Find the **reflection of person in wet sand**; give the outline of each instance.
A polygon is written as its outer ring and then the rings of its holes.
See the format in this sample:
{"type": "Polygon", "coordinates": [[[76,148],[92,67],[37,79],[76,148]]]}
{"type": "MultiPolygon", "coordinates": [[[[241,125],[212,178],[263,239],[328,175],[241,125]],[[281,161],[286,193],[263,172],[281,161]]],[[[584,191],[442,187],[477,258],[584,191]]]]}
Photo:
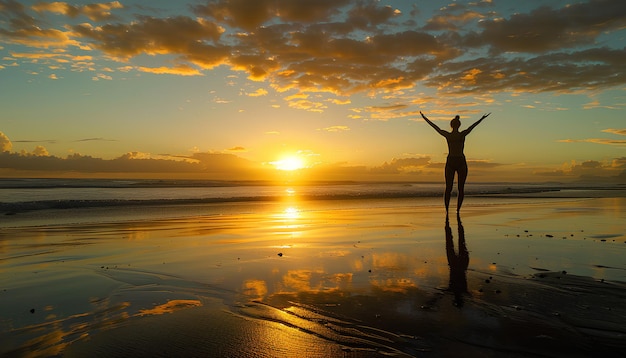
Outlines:
{"type": "Polygon", "coordinates": [[[451,121],[451,125],[452,131],[450,132],[441,129],[431,121],[420,111],[420,113],[425,121],[437,131],[441,135],[446,138],[448,146],[448,155],[445,168],[445,175],[446,187],[444,197],[446,212],[448,212],[450,198],[453,185],[455,172],[457,173],[458,187],[458,191],[457,212],[459,212],[464,198],[464,187],[467,176],[468,169],[464,153],[464,149],[465,137],[484,119],[491,113],[484,114],[479,120],[463,131],[458,131],[461,124],[458,114],[451,121]]]}
{"type": "Polygon", "coordinates": [[[455,252],[452,231],[450,227],[448,217],[446,216],[445,228],[446,244],[446,254],[450,271],[449,288],[453,293],[455,297],[454,302],[456,306],[461,307],[463,304],[463,295],[468,293],[466,272],[469,264],[469,254],[466,246],[465,239],[464,229],[462,225],[461,218],[457,214],[458,232],[458,253],[455,252]]]}

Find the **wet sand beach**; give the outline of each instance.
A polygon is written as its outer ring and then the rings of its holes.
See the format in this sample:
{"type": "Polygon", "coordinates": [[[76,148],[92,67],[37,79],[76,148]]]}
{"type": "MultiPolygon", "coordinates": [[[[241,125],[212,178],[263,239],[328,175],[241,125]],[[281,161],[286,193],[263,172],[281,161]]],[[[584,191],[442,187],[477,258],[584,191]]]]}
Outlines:
{"type": "Polygon", "coordinates": [[[427,356],[522,357],[623,356],[626,348],[626,198],[502,198],[468,198],[460,216],[446,217],[439,198],[339,201],[295,201],[215,204],[192,207],[113,208],[68,210],[53,219],[44,212],[5,216],[0,231],[1,268],[0,289],[0,355],[12,357],[214,356],[219,357],[330,357],[427,356]]]}

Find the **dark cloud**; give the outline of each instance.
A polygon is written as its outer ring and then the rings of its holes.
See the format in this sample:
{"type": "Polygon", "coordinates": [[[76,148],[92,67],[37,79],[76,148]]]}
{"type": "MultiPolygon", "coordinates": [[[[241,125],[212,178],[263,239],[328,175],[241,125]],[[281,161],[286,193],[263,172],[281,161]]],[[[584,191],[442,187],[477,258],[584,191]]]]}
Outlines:
{"type": "Polygon", "coordinates": [[[85,24],[74,26],[73,29],[77,35],[93,40],[89,43],[94,47],[110,55],[126,59],[143,54],[157,55],[170,54],[179,55],[183,59],[198,65],[208,68],[221,64],[230,52],[228,48],[208,44],[207,42],[218,42],[223,30],[220,26],[212,22],[181,16],[162,19],[150,17],[141,17],[138,21],[128,24],[107,24],[99,27],[95,27],[85,24]]]}
{"type": "Polygon", "coordinates": [[[595,48],[568,53],[562,52],[542,55],[531,58],[488,57],[446,64],[437,69],[440,74],[431,76],[427,81],[428,85],[438,87],[442,92],[455,93],[465,93],[513,90],[529,92],[573,92],[579,90],[591,90],[601,88],[608,88],[624,84],[626,80],[626,49],[595,48]]]}
{"type": "Polygon", "coordinates": [[[508,52],[517,52],[538,53],[566,48],[571,48],[593,43],[596,38],[603,32],[621,29],[626,25],[626,2],[619,0],[593,0],[585,2],[575,3],[556,9],[547,6],[543,6],[528,13],[516,13],[507,18],[499,18],[483,21],[479,24],[484,30],[473,39],[480,45],[489,45],[494,53],[508,52]]]}
{"type": "Polygon", "coordinates": [[[389,6],[380,7],[374,2],[361,2],[356,4],[356,6],[349,10],[348,15],[347,23],[352,24],[354,27],[363,29],[372,26],[376,26],[387,22],[394,17],[398,15],[397,11],[393,7],[389,6]]]}
{"type": "Polygon", "coordinates": [[[218,177],[222,175],[230,175],[235,178],[253,178],[258,175],[261,167],[254,163],[231,154],[211,153],[196,153],[185,160],[157,159],[144,159],[136,152],[129,152],[117,158],[110,160],[77,154],[70,155],[65,158],[48,155],[44,148],[38,148],[32,153],[13,153],[6,151],[0,153],[0,169],[8,169],[22,171],[74,172],[89,173],[124,173],[128,174],[169,173],[186,174],[190,175],[197,174],[205,174],[212,177],[218,177]]]}
{"type": "Polygon", "coordinates": [[[77,142],[82,142],[99,141],[114,141],[116,140],[101,138],[103,137],[98,137],[96,138],[87,138],[76,140],[74,141],[77,142]]]}
{"type": "Polygon", "coordinates": [[[444,30],[449,31],[457,31],[465,24],[469,22],[477,19],[481,19],[486,16],[475,11],[467,11],[463,13],[458,15],[452,15],[448,14],[444,15],[439,15],[435,16],[429,20],[427,24],[423,28],[423,30],[432,31],[440,31],[444,30]]]}
{"type": "Polygon", "coordinates": [[[624,179],[624,158],[620,158],[608,163],[591,160],[573,164],[570,169],[568,174],[584,180],[588,180],[595,181],[601,178],[615,180],[624,179]]]}
{"type": "Polygon", "coordinates": [[[392,104],[394,105],[376,106],[366,107],[367,110],[372,112],[385,111],[394,111],[403,109],[407,108],[407,105],[403,104],[392,104]]]}
{"type": "Polygon", "coordinates": [[[69,36],[64,30],[54,29],[46,29],[41,21],[30,15],[28,8],[18,2],[11,0],[0,0],[0,32],[0,40],[10,43],[20,44],[37,48],[61,47],[65,47],[78,44],[71,40],[69,36]]]}
{"type": "MultiPolygon", "coordinates": [[[[0,0],[0,17],[8,21],[11,29],[19,30],[24,29],[31,28],[37,25],[37,20],[32,16],[28,14],[27,10],[24,5],[19,2],[12,0],[0,0]]],[[[0,33],[4,31],[9,32],[1,28],[0,27],[0,33]]]]}
{"type": "Polygon", "coordinates": [[[221,0],[223,1],[208,2],[204,5],[198,5],[192,8],[199,15],[211,17],[220,22],[225,22],[232,26],[251,30],[261,25],[273,17],[272,9],[271,5],[275,2],[272,0],[260,0],[251,2],[246,0],[221,0]]]}
{"type": "Polygon", "coordinates": [[[243,0],[220,0],[218,1],[209,1],[203,5],[198,5],[193,7],[194,11],[199,15],[211,17],[217,21],[224,22],[231,26],[247,30],[253,30],[274,18],[278,18],[283,21],[288,22],[298,22],[311,23],[317,21],[327,21],[331,16],[339,13],[338,9],[351,2],[350,0],[257,0],[253,1],[243,0]]]}
{"type": "Polygon", "coordinates": [[[573,162],[566,165],[564,169],[549,171],[539,171],[534,174],[541,176],[569,178],[574,179],[593,182],[613,182],[626,183],[626,157],[615,158],[611,161],[601,161],[591,160],[580,162],[573,162]]]}
{"type": "MultiPolygon", "coordinates": [[[[138,152],[129,152],[117,158],[110,160],[77,154],[73,154],[63,158],[50,155],[45,147],[37,145],[32,152],[11,152],[12,142],[4,133],[0,132],[0,169],[19,171],[48,171],[53,173],[66,172],[95,173],[135,173],[140,174],[155,173],[204,174],[216,177],[223,175],[250,179],[258,176],[262,166],[232,154],[216,153],[195,153],[190,156],[181,156],[159,155],[155,157],[149,154],[138,152]]],[[[88,138],[77,141],[97,141],[108,140],[103,138],[88,138]]],[[[236,147],[239,151],[243,151],[243,147],[236,147]]]]}
{"type": "Polygon", "coordinates": [[[351,0],[276,0],[276,13],[282,20],[287,21],[301,22],[310,23],[318,21],[328,21],[332,15],[340,14],[339,8],[340,8],[352,2],[351,0]]]}
{"type": "MultiPolygon", "coordinates": [[[[0,0],[1,15],[0,34],[2,41],[25,45],[44,50],[54,47],[74,47],[99,50],[118,61],[129,62],[141,55],[163,56],[165,66],[130,66],[138,71],[160,74],[201,75],[203,71],[222,65],[245,72],[251,80],[270,82],[277,91],[324,92],[345,95],[412,88],[419,82],[437,89],[441,94],[458,95],[503,91],[530,92],[567,92],[612,88],[626,83],[626,49],[612,47],[600,36],[622,30],[626,25],[626,3],[621,0],[589,0],[557,8],[546,6],[506,16],[494,13],[492,2],[453,3],[439,10],[421,28],[398,23],[400,10],[369,0],[227,0],[207,1],[192,7],[193,16],[181,15],[162,18],[136,15],[132,19],[112,18],[113,10],[122,11],[123,4],[114,1],[77,6],[62,2],[38,3],[29,8],[13,0],[0,0]],[[105,24],[87,22],[56,28],[47,28],[47,23],[36,17],[49,12],[71,18],[85,16],[95,22],[107,20],[105,24]]],[[[323,110],[316,102],[300,98],[289,105],[295,108],[323,110]]],[[[418,4],[411,12],[418,13],[418,4]]]]}

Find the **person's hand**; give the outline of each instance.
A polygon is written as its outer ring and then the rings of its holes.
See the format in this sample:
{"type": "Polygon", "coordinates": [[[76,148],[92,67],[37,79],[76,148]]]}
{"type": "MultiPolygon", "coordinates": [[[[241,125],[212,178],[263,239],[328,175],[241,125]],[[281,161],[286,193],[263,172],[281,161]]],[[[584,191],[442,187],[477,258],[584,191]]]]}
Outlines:
{"type": "Polygon", "coordinates": [[[491,112],[486,114],[485,114],[480,118],[483,119],[487,117],[491,114],[491,112]]]}

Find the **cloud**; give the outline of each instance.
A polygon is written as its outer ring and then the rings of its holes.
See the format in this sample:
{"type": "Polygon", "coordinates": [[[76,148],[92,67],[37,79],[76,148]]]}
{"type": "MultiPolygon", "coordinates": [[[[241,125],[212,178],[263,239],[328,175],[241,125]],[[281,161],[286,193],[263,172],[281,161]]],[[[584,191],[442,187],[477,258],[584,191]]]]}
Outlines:
{"type": "Polygon", "coordinates": [[[616,129],[610,128],[608,129],[602,130],[602,132],[610,133],[620,135],[626,136],[626,128],[620,129],[616,129]]]}
{"type": "Polygon", "coordinates": [[[82,142],[99,141],[114,141],[116,140],[107,139],[100,137],[96,137],[92,138],[86,138],[75,140],[75,142],[82,142]]]}
{"type": "Polygon", "coordinates": [[[96,27],[86,24],[77,25],[72,28],[77,36],[89,40],[89,44],[109,55],[125,61],[140,54],[163,55],[169,54],[178,55],[184,60],[203,68],[212,68],[223,63],[231,51],[223,45],[212,45],[207,42],[217,43],[225,29],[215,23],[198,18],[194,19],[184,16],[162,18],[142,17],[137,21],[127,24],[108,24],[96,27]]]}
{"type": "MultiPolygon", "coordinates": [[[[94,66],[93,57],[89,55],[74,55],[53,50],[38,50],[37,52],[27,53],[22,52],[18,53],[14,52],[11,53],[12,58],[28,63],[35,64],[44,65],[51,69],[59,70],[60,69],[65,69],[69,66],[69,70],[76,72],[82,72],[86,70],[95,71],[94,66]]],[[[98,74],[98,76],[106,76],[104,75],[98,74]]],[[[52,74],[48,76],[52,76],[57,74],[52,74]]]]}
{"type": "Polygon", "coordinates": [[[49,139],[47,140],[15,140],[12,142],[17,143],[44,143],[53,144],[57,142],[57,141],[53,139],[49,139]]]}
{"type": "Polygon", "coordinates": [[[113,77],[111,76],[100,73],[96,74],[98,75],[92,77],[93,82],[94,81],[105,80],[113,80],[113,77]]]}
{"type": "Polygon", "coordinates": [[[557,142],[566,143],[592,143],[608,145],[617,145],[619,146],[626,145],[626,140],[622,140],[603,138],[589,138],[587,139],[568,139],[560,140],[557,142]]]}
{"type": "Polygon", "coordinates": [[[12,143],[10,139],[2,132],[0,132],[0,152],[7,152],[11,151],[12,147],[12,143]]]}
{"type": "Polygon", "coordinates": [[[149,153],[137,152],[129,152],[117,158],[110,160],[77,154],[70,155],[64,158],[49,155],[45,147],[37,146],[32,153],[13,153],[6,151],[0,152],[0,169],[26,172],[43,171],[53,173],[57,173],[70,171],[78,173],[106,173],[111,174],[138,175],[165,174],[185,177],[204,177],[230,179],[257,179],[261,177],[267,177],[267,173],[263,174],[261,166],[232,154],[214,153],[194,153],[190,156],[153,155],[149,153]]]}
{"type": "Polygon", "coordinates": [[[68,16],[72,18],[83,15],[94,21],[100,21],[109,19],[112,17],[111,10],[125,8],[119,1],[112,1],[114,2],[102,3],[97,3],[80,6],[76,6],[70,5],[64,2],[53,2],[49,3],[43,2],[39,2],[32,6],[32,9],[38,12],[49,12],[68,16]]]}
{"type": "Polygon", "coordinates": [[[626,183],[626,157],[620,157],[605,161],[589,160],[581,162],[576,161],[572,161],[568,163],[564,163],[560,169],[549,171],[536,171],[535,174],[538,175],[552,177],[557,177],[588,181],[596,183],[601,182],[613,182],[626,183]]]}
{"type": "Polygon", "coordinates": [[[32,153],[33,155],[38,156],[49,156],[49,152],[48,151],[45,147],[39,145],[37,146],[36,146],[32,153]]]}
{"type": "Polygon", "coordinates": [[[20,28],[32,26],[36,25],[37,21],[33,17],[28,14],[24,5],[19,2],[12,0],[6,0],[1,2],[0,3],[0,11],[3,15],[3,17],[8,18],[9,22],[11,28],[20,28]]]}
{"type": "Polygon", "coordinates": [[[445,64],[440,67],[441,74],[434,75],[427,80],[426,84],[438,88],[440,92],[452,94],[465,94],[483,92],[511,91],[537,93],[542,92],[551,92],[572,93],[583,90],[587,91],[614,87],[624,83],[622,74],[626,74],[626,64],[622,60],[626,55],[626,49],[597,48],[566,53],[562,52],[540,55],[530,58],[514,58],[495,56],[445,64]]]}
{"type": "Polygon", "coordinates": [[[406,158],[394,159],[390,162],[386,162],[381,166],[372,168],[371,171],[378,174],[385,173],[397,173],[418,172],[426,167],[431,164],[431,157],[420,157],[418,158],[406,158]]]}
{"type": "Polygon", "coordinates": [[[25,45],[30,47],[41,48],[79,46],[78,42],[71,39],[71,32],[64,30],[43,28],[42,22],[30,15],[27,8],[19,2],[12,0],[5,0],[0,2],[0,18],[4,18],[5,21],[0,21],[0,39],[9,43],[25,45]]]}
{"type": "Polygon", "coordinates": [[[626,169],[626,157],[622,157],[613,159],[611,165],[612,167],[618,169],[626,169]]]}
{"type": "Polygon", "coordinates": [[[289,107],[308,111],[313,112],[324,112],[322,111],[328,107],[325,104],[321,102],[317,102],[304,99],[299,99],[301,100],[295,100],[291,101],[288,103],[289,107]]]}
{"type": "Polygon", "coordinates": [[[456,31],[463,25],[473,20],[477,19],[481,19],[486,16],[482,14],[474,11],[466,11],[461,14],[457,15],[446,14],[444,15],[438,15],[428,20],[427,24],[423,28],[423,30],[441,31],[444,30],[452,31],[456,31]]]}
{"type": "Polygon", "coordinates": [[[285,21],[308,22],[323,21],[329,19],[330,15],[337,13],[338,8],[350,2],[347,0],[328,0],[306,1],[280,0],[257,0],[252,2],[245,0],[221,0],[217,1],[207,1],[206,5],[199,5],[194,7],[195,12],[200,15],[211,17],[218,21],[223,21],[232,26],[247,30],[252,30],[271,20],[275,16],[285,21]]]}
{"type": "Polygon", "coordinates": [[[167,67],[163,66],[159,67],[147,67],[141,66],[137,67],[138,71],[156,74],[166,74],[186,76],[199,76],[204,75],[200,71],[192,67],[187,65],[182,64],[177,66],[171,67],[167,67]]]}
{"type": "Polygon", "coordinates": [[[603,162],[592,160],[581,162],[572,161],[569,165],[565,164],[565,172],[569,175],[581,178],[606,177],[611,176],[617,176],[626,168],[625,164],[625,158],[616,158],[615,160],[607,162],[603,162]]]}
{"type": "Polygon", "coordinates": [[[371,106],[365,107],[365,110],[370,113],[370,118],[375,120],[386,121],[394,118],[398,118],[408,116],[414,116],[419,113],[413,112],[402,112],[401,110],[408,108],[408,105],[404,104],[390,104],[392,105],[376,106],[371,106]]]}
{"type": "Polygon", "coordinates": [[[266,96],[268,93],[268,91],[262,88],[260,88],[255,91],[256,92],[248,93],[247,96],[251,97],[255,97],[266,96]]]}
{"type": "Polygon", "coordinates": [[[497,18],[480,22],[483,31],[475,36],[470,36],[471,41],[490,46],[492,53],[513,52],[541,53],[546,51],[577,47],[581,45],[591,44],[601,33],[622,29],[626,26],[626,8],[620,0],[592,0],[585,2],[571,4],[557,9],[546,6],[542,6],[528,13],[518,13],[511,15],[508,19],[502,18],[497,18]]]}
{"type": "Polygon", "coordinates": [[[35,27],[34,28],[22,29],[11,31],[0,28],[0,37],[5,38],[7,42],[35,48],[43,48],[47,49],[51,47],[64,48],[70,46],[80,47],[79,43],[71,38],[71,34],[66,31],[62,31],[54,29],[42,29],[35,27]]]}
{"type": "Polygon", "coordinates": [[[366,110],[373,112],[395,111],[397,111],[396,110],[404,109],[408,106],[405,104],[392,104],[394,105],[378,106],[374,106],[366,107],[366,110]]]}
{"type": "Polygon", "coordinates": [[[385,23],[402,13],[400,11],[388,5],[381,7],[377,6],[377,4],[373,2],[360,2],[348,12],[348,18],[346,22],[357,28],[367,28],[370,26],[374,26],[385,23]]]}
{"type": "MultiPolygon", "coordinates": [[[[94,58],[80,60],[66,52],[75,48],[87,51],[97,59],[115,60],[128,65],[116,69],[185,76],[199,75],[218,66],[245,72],[249,80],[267,82],[269,88],[281,93],[350,95],[359,93],[371,95],[397,93],[421,84],[438,90],[438,97],[499,93],[506,91],[519,93],[596,91],[626,84],[626,48],[612,47],[602,39],[626,27],[626,9],[621,0],[590,0],[559,7],[544,6],[507,15],[498,14],[490,1],[451,4],[440,9],[420,28],[405,17],[398,9],[369,0],[327,0],[311,1],[279,0],[228,0],[206,1],[189,8],[193,14],[158,17],[123,12],[123,5],[117,1],[73,6],[65,2],[39,2],[29,8],[13,0],[3,0],[0,27],[0,41],[48,51],[34,55],[40,57],[14,57],[26,61],[71,61],[75,71],[97,71],[94,58]],[[50,13],[65,16],[68,23],[55,27],[43,16],[50,13]],[[150,67],[137,65],[144,55],[155,56],[150,67]],[[76,19],[83,17],[89,22],[77,23],[76,19]]],[[[320,112],[328,109],[321,101],[301,98],[288,101],[291,108],[320,112]]],[[[372,112],[374,119],[386,120],[400,114],[392,112],[372,112]]],[[[350,102],[322,100],[327,103],[344,104],[350,102]]],[[[110,70],[116,66],[102,66],[110,70]]],[[[94,79],[105,79],[97,74],[94,79]]],[[[413,12],[421,10],[415,5],[413,12]]]]}
{"type": "MultiPolygon", "coordinates": [[[[50,175],[64,175],[71,172],[73,176],[93,175],[121,177],[164,177],[233,180],[253,180],[276,179],[276,170],[267,166],[247,160],[231,153],[243,153],[247,151],[245,147],[237,146],[225,150],[230,153],[200,152],[195,149],[188,155],[155,154],[137,151],[128,152],[114,159],[105,159],[77,154],[73,154],[63,158],[48,154],[47,148],[37,145],[32,152],[22,151],[18,153],[11,152],[11,141],[1,132],[0,141],[3,150],[0,154],[0,173],[25,176],[50,175]]],[[[422,155],[402,158],[395,158],[378,166],[368,167],[361,165],[350,165],[346,163],[316,163],[305,169],[307,178],[329,180],[409,180],[440,181],[445,163],[435,162],[428,156],[422,155]]],[[[592,161],[567,163],[561,169],[549,171],[539,170],[534,174],[546,177],[561,177],[569,179],[582,178],[591,180],[592,176],[597,176],[603,180],[619,180],[626,181],[626,156],[605,162],[592,161]]],[[[506,166],[489,160],[471,159],[467,161],[474,175],[492,180],[499,167],[506,166]]],[[[517,167],[517,173],[508,176],[513,180],[519,180],[521,176],[515,176],[520,173],[526,179],[526,167],[517,167]]],[[[304,151],[297,154],[308,157],[316,156],[315,153],[304,151]]],[[[81,141],[106,140],[102,138],[86,138],[81,141]]]]}
{"type": "Polygon", "coordinates": [[[338,126],[333,126],[320,129],[318,129],[324,131],[329,132],[341,132],[348,131],[351,129],[347,126],[337,125],[338,126]]]}
{"type": "Polygon", "coordinates": [[[334,99],[330,98],[332,99],[327,99],[327,101],[337,105],[345,105],[350,104],[352,103],[350,99],[334,99]]]}
{"type": "Polygon", "coordinates": [[[236,146],[228,149],[229,152],[247,152],[247,149],[244,147],[240,146],[236,146]]]}
{"type": "MultiPolygon", "coordinates": [[[[10,155],[13,145],[10,139],[2,132],[0,132],[0,153],[10,155]]],[[[29,153],[23,150],[17,155],[24,156],[48,156],[49,154],[48,150],[43,146],[37,145],[31,153],[29,153]]],[[[24,140],[20,141],[15,142],[40,142],[38,141],[27,141],[24,140]]],[[[55,142],[53,141],[45,141],[48,142],[55,142]]]]}
{"type": "Polygon", "coordinates": [[[618,110],[623,108],[625,104],[621,104],[617,103],[613,105],[605,105],[601,104],[598,100],[592,100],[592,101],[583,105],[583,109],[587,110],[592,109],[601,108],[614,110],[618,110]]]}
{"type": "MultiPolygon", "coordinates": [[[[226,175],[231,169],[233,174],[247,177],[257,170],[260,166],[231,154],[196,152],[190,156],[161,154],[154,154],[136,151],[128,152],[113,160],[109,160],[76,154],[63,158],[52,156],[44,146],[38,145],[31,151],[11,152],[12,142],[4,133],[0,132],[0,152],[4,154],[0,159],[0,168],[7,169],[33,171],[37,170],[57,172],[62,171],[71,171],[89,173],[101,171],[105,173],[127,172],[132,173],[169,173],[173,170],[182,173],[194,174],[209,173],[226,175]],[[170,163],[172,162],[183,162],[189,164],[197,164],[198,166],[170,163]],[[138,168],[130,168],[136,164],[138,168]],[[129,162],[134,160],[139,162],[129,162]]],[[[94,137],[75,140],[72,142],[92,142],[101,141],[110,142],[116,140],[99,137],[94,137]]],[[[19,143],[36,143],[41,142],[56,143],[56,140],[18,140],[19,143]]],[[[246,152],[246,148],[238,146],[227,150],[231,152],[246,152]]]]}

